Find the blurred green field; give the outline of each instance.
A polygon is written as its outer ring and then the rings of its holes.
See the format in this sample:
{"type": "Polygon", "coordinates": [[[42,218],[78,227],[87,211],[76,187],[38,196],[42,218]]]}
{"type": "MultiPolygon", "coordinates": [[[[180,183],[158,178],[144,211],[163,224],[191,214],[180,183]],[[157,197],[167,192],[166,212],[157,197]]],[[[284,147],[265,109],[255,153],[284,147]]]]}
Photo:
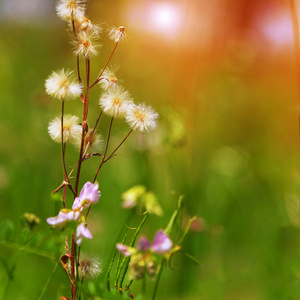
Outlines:
{"type": "MultiPolygon", "coordinates": [[[[198,216],[205,225],[198,230],[190,231],[181,248],[199,261],[199,265],[181,253],[175,253],[171,268],[164,271],[159,287],[157,299],[245,300],[284,299],[300,299],[299,147],[297,89],[293,45],[282,47],[273,46],[261,37],[258,29],[251,25],[251,7],[244,1],[224,1],[225,21],[224,29],[217,21],[212,21],[212,37],[205,39],[186,29],[176,40],[168,40],[157,34],[143,32],[139,24],[131,24],[125,15],[138,1],[89,1],[88,14],[91,19],[111,25],[124,25],[130,38],[120,46],[112,60],[112,66],[119,66],[117,72],[126,88],[137,102],[144,101],[156,108],[160,116],[158,129],[149,135],[133,134],[112,160],[104,166],[98,179],[102,195],[99,204],[91,211],[89,225],[95,239],[84,241],[82,251],[95,254],[102,259],[104,271],[109,261],[119,232],[129,212],[121,208],[121,194],[134,185],[141,184],[156,194],[164,211],[163,217],[150,216],[141,232],[152,238],[157,230],[166,227],[180,195],[184,195],[184,217],[198,216]]],[[[19,248],[27,234],[20,219],[25,212],[35,213],[42,221],[32,232],[35,247],[48,253],[57,248],[53,255],[57,260],[64,245],[63,236],[50,230],[45,218],[55,215],[60,208],[50,195],[62,180],[62,169],[60,161],[60,145],[53,143],[47,132],[48,121],[60,113],[59,103],[47,96],[44,90],[44,81],[54,69],[75,69],[75,60],[65,24],[55,17],[54,3],[43,19],[30,18],[23,21],[3,18],[0,24],[0,155],[0,282],[0,299],[39,299],[45,284],[49,281],[42,299],[55,299],[68,294],[68,280],[60,265],[52,274],[57,261],[19,248]]],[[[92,60],[92,77],[96,78],[114,45],[103,33],[100,55],[92,60]]],[[[94,157],[84,163],[80,186],[93,178],[100,158],[94,157]]],[[[98,101],[101,90],[96,86],[92,92],[89,119],[92,124],[99,112],[98,101]]],[[[127,125],[118,120],[113,129],[112,144],[116,145],[128,133],[127,125]]],[[[100,295],[105,288],[105,274],[99,278],[86,284],[88,293],[100,295]]],[[[81,115],[79,101],[66,103],[66,111],[81,115]]],[[[72,167],[79,154],[69,146],[67,165],[72,167]]],[[[104,116],[98,128],[106,136],[109,118],[104,116]]],[[[203,1],[190,1],[190,10],[204,8],[203,1]]],[[[137,296],[140,292],[142,283],[135,281],[131,289],[137,296]]],[[[147,286],[149,300],[154,284],[149,279],[147,286]]],[[[132,222],[131,227],[136,227],[141,219],[137,216],[132,222]]],[[[252,6],[259,10],[259,1],[254,1],[252,6]]],[[[288,10],[288,6],[278,4],[280,8],[288,10]]],[[[68,205],[73,204],[70,194],[68,205]]],[[[83,298],[88,299],[110,299],[106,298],[83,298]]],[[[144,299],[139,295],[133,299],[144,299]]]]}

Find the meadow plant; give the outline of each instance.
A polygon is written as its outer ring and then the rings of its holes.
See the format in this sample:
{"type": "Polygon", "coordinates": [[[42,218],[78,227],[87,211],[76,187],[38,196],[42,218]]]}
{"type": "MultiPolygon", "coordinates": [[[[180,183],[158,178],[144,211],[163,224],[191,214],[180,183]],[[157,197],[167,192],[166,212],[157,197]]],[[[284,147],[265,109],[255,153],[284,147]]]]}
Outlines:
{"type": "MultiPolygon", "coordinates": [[[[67,274],[70,284],[70,296],[61,296],[61,299],[81,299],[84,278],[96,278],[100,273],[102,268],[98,258],[89,258],[81,254],[81,248],[85,240],[93,238],[92,229],[88,225],[88,217],[93,205],[97,204],[101,197],[100,187],[97,180],[102,166],[112,159],[117,151],[134,131],[145,133],[153,131],[157,126],[158,115],[151,106],[141,103],[136,104],[127,90],[120,85],[113,69],[108,67],[110,61],[118,45],[127,38],[124,26],[108,29],[108,36],[115,44],[111,53],[96,78],[91,79],[91,59],[98,55],[99,46],[98,42],[100,33],[104,30],[86,17],[86,3],[79,0],[60,0],[56,5],[57,14],[61,19],[67,22],[72,38],[76,60],[76,66],[74,71],[66,70],[53,71],[46,81],[45,86],[47,94],[54,98],[58,99],[61,106],[61,114],[50,121],[48,128],[49,135],[54,142],[61,143],[62,171],[62,183],[54,192],[62,191],[62,206],[58,214],[47,219],[48,224],[58,230],[65,230],[65,248],[64,253],[61,257],[61,263],[67,274]],[[111,146],[111,137],[114,118],[122,119],[128,123],[128,133],[117,145],[111,146]],[[84,184],[80,189],[79,183],[82,176],[84,162],[88,159],[95,159],[95,173],[92,179],[84,184]],[[78,160],[73,163],[73,168],[69,170],[66,163],[67,145],[74,145],[78,152],[78,160]],[[72,101],[73,105],[82,106],[82,117],[65,114],[65,101],[72,101]],[[105,139],[99,132],[100,119],[104,113],[111,118],[105,139]],[[91,128],[88,120],[88,113],[91,105],[94,111],[98,106],[99,113],[91,128]],[[103,89],[98,101],[90,98],[90,90],[97,85],[103,89]],[[67,207],[69,194],[73,203],[71,207],[67,207]],[[80,64],[83,60],[86,69],[81,71],[80,64]],[[109,146],[115,149],[109,152],[109,146]]],[[[168,235],[173,227],[177,217],[182,201],[175,212],[167,229],[158,231],[152,244],[146,237],[140,237],[135,248],[134,244],[150,212],[162,216],[162,210],[155,195],[142,186],[136,186],[123,194],[123,208],[129,208],[137,206],[144,217],[139,225],[129,246],[125,245],[126,234],[118,240],[107,271],[107,290],[111,292],[110,281],[110,275],[118,250],[119,256],[116,271],[115,286],[118,294],[122,295],[124,291],[122,284],[127,273],[130,281],[125,290],[129,291],[132,280],[144,278],[147,272],[153,280],[164,264],[180,247],[173,243],[168,235]],[[161,264],[157,267],[156,260],[162,259],[161,264]]],[[[157,287],[156,283],[154,294],[155,298],[157,287]]],[[[102,125],[101,131],[105,131],[102,125]]]]}

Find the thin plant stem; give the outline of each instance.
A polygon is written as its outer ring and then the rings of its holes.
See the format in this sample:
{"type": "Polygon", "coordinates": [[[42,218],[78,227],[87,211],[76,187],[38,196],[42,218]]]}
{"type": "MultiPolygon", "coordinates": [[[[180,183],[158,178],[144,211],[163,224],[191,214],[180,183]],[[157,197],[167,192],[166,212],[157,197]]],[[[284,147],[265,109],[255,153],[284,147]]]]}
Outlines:
{"type": "Polygon", "coordinates": [[[95,81],[90,87],[91,88],[100,81],[100,79],[107,66],[111,59],[117,47],[119,42],[116,42],[116,43],[107,61],[100,74],[95,81]]]}
{"type": "MultiPolygon", "coordinates": [[[[148,217],[149,213],[147,212],[146,211],[145,215],[138,228],[137,228],[133,238],[129,246],[132,247],[134,246],[136,240],[139,233],[141,229],[148,217]]],[[[125,276],[127,272],[130,260],[130,256],[128,260],[127,258],[127,263],[125,264],[124,271],[122,275],[120,280],[119,287],[122,288],[122,286],[125,276]]],[[[125,262],[125,260],[123,260],[121,265],[120,270],[124,267],[123,266],[125,262]]],[[[118,283],[119,276],[115,282],[118,283]]],[[[120,271],[119,275],[120,276],[121,271],[120,271]]]]}
{"type": "Polygon", "coordinates": [[[154,289],[152,297],[152,300],[155,300],[158,288],[158,286],[161,276],[163,268],[165,261],[165,259],[163,259],[160,264],[158,268],[158,272],[157,277],[155,283],[154,289]]]}
{"type": "Polygon", "coordinates": [[[121,146],[133,131],[135,129],[131,129],[124,139],[122,141],[109,156],[107,159],[105,159],[104,163],[108,161],[108,160],[112,158],[112,157],[115,153],[121,146]]]}
{"type": "Polygon", "coordinates": [[[86,60],[86,90],[84,102],[83,116],[82,129],[82,134],[80,152],[78,163],[77,173],[76,177],[75,188],[75,197],[76,197],[78,193],[78,189],[80,174],[82,162],[83,149],[84,145],[84,139],[87,129],[87,116],[88,112],[89,94],[89,87],[90,67],[90,61],[88,57],[86,60]]]}
{"type": "Polygon", "coordinates": [[[108,133],[106,145],[105,151],[104,151],[101,162],[98,168],[94,177],[94,182],[96,181],[98,174],[102,166],[105,162],[105,157],[107,152],[110,139],[110,137],[113,121],[114,118],[112,116],[111,120],[108,133]]]}
{"type": "MultiPolygon", "coordinates": [[[[76,251],[75,238],[75,234],[73,231],[72,236],[71,253],[71,259],[70,257],[71,263],[71,277],[74,283],[75,275],[75,263],[76,257],[75,253],[76,251]]],[[[76,298],[76,293],[77,287],[76,289],[76,284],[74,285],[71,284],[71,290],[72,300],[75,300],[76,298]]]]}
{"type": "Polygon", "coordinates": [[[41,300],[44,294],[45,293],[51,279],[56,270],[57,267],[60,260],[57,260],[57,261],[47,281],[45,284],[41,293],[38,300],[41,300]]]}

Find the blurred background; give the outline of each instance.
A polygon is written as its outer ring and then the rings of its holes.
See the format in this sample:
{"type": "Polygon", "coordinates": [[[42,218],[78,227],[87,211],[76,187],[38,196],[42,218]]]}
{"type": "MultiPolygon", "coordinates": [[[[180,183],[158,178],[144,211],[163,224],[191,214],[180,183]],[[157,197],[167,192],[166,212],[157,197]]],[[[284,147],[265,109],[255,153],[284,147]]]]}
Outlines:
{"type": "MultiPolygon", "coordinates": [[[[160,116],[158,130],[148,135],[133,134],[111,161],[102,168],[99,181],[102,193],[101,202],[91,210],[89,225],[95,239],[84,242],[84,250],[101,258],[105,267],[109,260],[118,234],[128,213],[121,208],[121,194],[134,185],[141,184],[156,194],[165,214],[161,217],[150,216],[142,232],[152,238],[158,229],[165,228],[176,206],[179,195],[184,195],[184,217],[199,216],[198,222],[192,227],[181,248],[200,262],[199,266],[183,254],[175,253],[172,268],[164,270],[157,299],[245,300],[250,299],[300,299],[299,171],[298,92],[290,2],[277,0],[188,0],[158,1],[134,0],[89,0],[86,15],[104,28],[100,54],[91,61],[92,78],[96,78],[115,45],[107,37],[107,27],[123,25],[129,37],[127,42],[119,45],[110,65],[115,67],[124,87],[129,90],[136,102],[145,102],[155,107],[160,116]]],[[[54,201],[50,193],[62,182],[62,170],[60,162],[60,145],[53,143],[47,132],[48,122],[60,113],[60,104],[46,95],[43,83],[53,70],[66,69],[74,70],[76,61],[66,24],[56,17],[54,0],[1,0],[0,5],[0,198],[0,299],[38,299],[48,281],[43,299],[57,299],[68,292],[67,278],[60,265],[54,272],[55,260],[32,252],[35,247],[49,253],[55,247],[63,247],[61,236],[50,230],[45,218],[56,214],[60,204],[54,201]],[[42,222],[29,234],[38,237],[30,250],[22,251],[21,246],[24,239],[24,225],[21,221],[24,212],[35,213],[42,222]]],[[[81,187],[87,180],[92,180],[100,158],[89,159],[84,165],[81,187]]],[[[91,93],[89,119],[92,124],[99,111],[97,103],[101,93],[100,88],[96,86],[91,93]]],[[[112,144],[117,145],[129,130],[122,121],[114,123],[112,144]]],[[[81,115],[80,101],[66,103],[67,112],[81,115]]],[[[67,165],[72,166],[79,154],[69,146],[67,165]]],[[[102,118],[98,129],[106,136],[109,118],[102,118]]],[[[87,285],[91,296],[101,285],[101,279],[87,285]]],[[[136,281],[131,288],[138,293],[141,284],[136,281]]],[[[153,283],[149,283],[149,290],[153,289],[153,283]]]]}

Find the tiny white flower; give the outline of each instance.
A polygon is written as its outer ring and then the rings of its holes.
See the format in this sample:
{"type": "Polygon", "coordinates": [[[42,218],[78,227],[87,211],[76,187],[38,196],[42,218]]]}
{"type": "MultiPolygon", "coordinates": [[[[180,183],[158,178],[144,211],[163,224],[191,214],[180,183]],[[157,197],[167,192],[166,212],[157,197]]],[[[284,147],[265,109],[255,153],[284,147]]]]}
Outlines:
{"type": "MultiPolygon", "coordinates": [[[[75,116],[69,115],[65,115],[63,121],[63,143],[65,143],[69,141],[70,140],[76,139],[78,135],[78,129],[82,127],[79,125],[79,118],[75,116]]],[[[55,142],[60,143],[61,143],[62,138],[61,137],[61,118],[57,117],[51,121],[50,122],[48,127],[48,131],[50,136],[55,142]]]]}
{"type": "Polygon", "coordinates": [[[121,118],[125,116],[127,112],[128,107],[132,102],[132,98],[131,100],[130,94],[121,87],[117,87],[113,89],[111,89],[105,93],[104,93],[100,99],[99,104],[105,113],[112,117],[119,118],[121,118]]]}
{"type": "Polygon", "coordinates": [[[57,5],[56,7],[57,15],[62,19],[69,22],[73,20],[81,18],[84,16],[85,8],[84,1],[80,0],[60,0],[57,5]]]}
{"type": "Polygon", "coordinates": [[[137,129],[141,132],[148,132],[152,131],[157,127],[157,123],[158,115],[152,108],[151,106],[146,106],[143,102],[142,104],[129,106],[128,110],[127,111],[126,120],[129,125],[129,126],[135,130],[137,129]]]}
{"type": "Polygon", "coordinates": [[[122,26],[118,27],[120,28],[113,28],[109,30],[109,34],[108,35],[110,39],[117,43],[118,42],[122,41],[127,39],[127,34],[125,32],[125,28],[122,26]]]}
{"type": "Polygon", "coordinates": [[[62,71],[57,72],[53,72],[46,81],[45,85],[46,89],[46,92],[50,95],[62,100],[74,99],[80,95],[82,91],[82,89],[81,85],[70,80],[69,78],[72,72],[68,71],[64,71],[64,69],[60,70],[62,71]]]}

